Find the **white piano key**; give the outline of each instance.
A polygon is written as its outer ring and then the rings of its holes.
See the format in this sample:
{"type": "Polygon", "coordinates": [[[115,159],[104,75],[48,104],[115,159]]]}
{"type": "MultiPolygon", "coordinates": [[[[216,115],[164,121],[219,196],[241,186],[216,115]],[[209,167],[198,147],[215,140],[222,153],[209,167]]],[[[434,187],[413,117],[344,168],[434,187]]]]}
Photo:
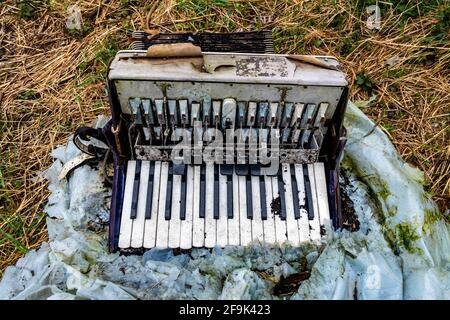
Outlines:
{"type": "Polygon", "coordinates": [[[319,105],[319,109],[317,113],[316,117],[314,121],[314,127],[317,128],[318,128],[324,125],[326,118],[325,118],[329,104],[327,103],[322,103],[319,105]]]}
{"type": "Polygon", "coordinates": [[[251,243],[252,237],[251,219],[247,219],[247,210],[246,187],[246,176],[238,176],[239,182],[239,208],[240,230],[240,245],[245,246],[251,243]]]}
{"type": "Polygon", "coordinates": [[[214,164],[209,162],[206,166],[206,175],[205,179],[206,184],[205,205],[205,247],[209,248],[213,248],[216,244],[216,219],[214,219],[214,164]]]}
{"type": "Polygon", "coordinates": [[[284,109],[282,113],[282,118],[280,124],[280,126],[284,128],[288,127],[290,123],[292,118],[292,114],[294,110],[294,106],[293,103],[286,102],[284,106],[284,109]]]}
{"type": "Polygon", "coordinates": [[[160,99],[157,99],[153,102],[155,102],[155,107],[158,120],[158,124],[161,126],[161,125],[165,125],[164,110],[164,100],[160,99]]]}
{"type": "Polygon", "coordinates": [[[222,107],[222,128],[226,128],[227,127],[227,123],[231,126],[229,127],[233,127],[235,126],[236,116],[237,104],[235,99],[231,98],[227,98],[223,100],[222,107]]]}
{"type": "Polygon", "coordinates": [[[233,218],[228,220],[228,245],[240,245],[240,227],[239,204],[239,180],[237,175],[234,171],[233,174],[233,218]]]}
{"type": "Polygon", "coordinates": [[[194,122],[196,121],[200,121],[200,104],[197,102],[192,102],[191,107],[191,126],[194,126],[194,122]]]}
{"type": "Polygon", "coordinates": [[[216,100],[212,102],[213,106],[213,119],[212,123],[215,127],[220,126],[221,120],[220,116],[221,114],[221,101],[217,100],[216,100]]]}
{"type": "Polygon", "coordinates": [[[205,219],[200,218],[200,184],[201,166],[197,165],[194,168],[194,181],[193,204],[193,224],[192,247],[203,247],[204,245],[205,235],[204,231],[205,225],[205,219]]]}
{"type": "Polygon", "coordinates": [[[249,102],[248,106],[248,110],[247,125],[251,127],[255,125],[256,118],[257,104],[256,102],[249,102]]]}
{"type": "Polygon", "coordinates": [[[132,114],[136,115],[137,113],[137,111],[141,103],[141,99],[137,98],[131,98],[130,100],[129,98],[129,103],[130,109],[132,114]]]}
{"type": "Polygon", "coordinates": [[[253,219],[251,220],[252,226],[252,241],[262,243],[264,240],[263,221],[261,215],[260,190],[260,183],[259,176],[251,176],[252,192],[253,196],[252,200],[253,208],[253,219]]]}
{"type": "Polygon", "coordinates": [[[247,106],[246,108],[246,102],[242,101],[240,101],[237,103],[238,107],[237,120],[236,126],[239,127],[241,127],[245,125],[246,121],[246,116],[245,118],[247,106]]]}
{"type": "MultiPolygon", "coordinates": [[[[274,215],[275,227],[275,233],[276,241],[279,245],[287,241],[286,221],[280,219],[280,214],[276,214],[278,215],[274,215]]],[[[278,180],[277,176],[273,176],[275,177],[271,177],[272,183],[272,201],[275,199],[279,198],[278,184],[278,180]]]]}
{"type": "Polygon", "coordinates": [[[193,204],[194,196],[193,198],[194,192],[194,166],[188,164],[187,168],[186,189],[186,211],[185,220],[181,221],[180,249],[189,249],[192,247],[193,225],[193,204]]]}
{"type": "Polygon", "coordinates": [[[171,248],[178,248],[180,245],[180,235],[181,225],[180,212],[181,190],[181,185],[182,175],[173,175],[172,195],[171,214],[171,218],[169,222],[169,242],[168,246],[171,248]]]}
{"type": "Polygon", "coordinates": [[[316,105],[314,104],[307,104],[307,108],[305,114],[305,118],[308,124],[311,126],[313,125],[313,117],[315,113],[316,107],[316,105]]]}
{"type": "Polygon", "coordinates": [[[309,164],[307,165],[308,169],[308,175],[310,180],[312,200],[314,212],[314,218],[313,220],[309,220],[310,228],[310,237],[311,241],[316,243],[320,243],[321,240],[320,229],[319,213],[317,197],[315,177],[314,176],[314,168],[313,164],[309,164]]]}
{"type": "Polygon", "coordinates": [[[295,218],[293,202],[290,166],[289,164],[283,163],[282,166],[282,174],[284,185],[285,191],[286,213],[286,219],[287,237],[289,242],[294,246],[298,246],[300,242],[299,239],[299,230],[297,221],[295,218]]]}
{"type": "Polygon", "coordinates": [[[122,210],[120,230],[118,246],[123,249],[130,248],[132,231],[133,219],[130,219],[132,200],[133,187],[136,164],[136,161],[132,160],[127,162],[127,169],[125,187],[123,201],[123,206],[122,210]]]}
{"type": "Polygon", "coordinates": [[[271,126],[275,126],[277,122],[278,108],[278,103],[270,102],[269,105],[269,118],[268,125],[271,126]]]}
{"type": "Polygon", "coordinates": [[[141,102],[142,100],[142,104],[143,110],[145,115],[148,115],[149,113],[150,107],[150,103],[151,103],[149,99],[142,99],[141,102]]]}
{"type": "Polygon", "coordinates": [[[294,131],[293,129],[292,137],[291,139],[293,143],[298,143],[299,141],[300,136],[301,132],[301,130],[299,129],[295,129],[294,131]]]}
{"type": "Polygon", "coordinates": [[[326,232],[325,238],[328,238],[328,236],[332,230],[331,225],[329,207],[327,189],[325,173],[324,168],[324,164],[320,162],[314,164],[314,173],[315,179],[316,191],[318,202],[318,208],[320,225],[324,227],[326,232]]]}
{"type": "Polygon", "coordinates": [[[143,245],[144,236],[145,220],[145,213],[147,198],[148,181],[150,168],[150,161],[142,161],[141,168],[140,184],[139,191],[137,211],[137,215],[135,220],[133,223],[133,227],[131,241],[131,247],[136,248],[141,248],[143,245]]]}
{"type": "Polygon", "coordinates": [[[183,99],[184,100],[179,100],[179,105],[180,121],[182,126],[187,125],[189,124],[188,111],[188,101],[183,99]]]}
{"type": "Polygon", "coordinates": [[[160,188],[158,204],[158,219],[157,226],[156,243],[156,247],[161,248],[167,248],[168,244],[169,220],[165,220],[165,210],[166,198],[168,175],[168,171],[169,163],[165,161],[161,163],[160,184],[160,188]]]}
{"type": "Polygon", "coordinates": [[[297,185],[299,196],[298,195],[299,200],[300,212],[300,219],[298,219],[299,233],[299,237],[300,243],[309,242],[310,240],[310,234],[308,216],[307,212],[304,208],[305,204],[305,198],[306,196],[303,175],[303,168],[301,164],[295,164],[295,176],[297,181],[297,185]]]}
{"type": "Polygon", "coordinates": [[[151,211],[151,215],[150,219],[145,219],[144,236],[144,248],[154,248],[156,241],[156,230],[158,218],[158,204],[160,181],[161,165],[161,161],[156,161],[155,164],[153,183],[152,204],[151,211]]]}
{"type": "Polygon", "coordinates": [[[228,243],[228,236],[227,231],[228,227],[227,208],[227,176],[219,174],[219,218],[217,221],[217,245],[221,247],[225,247],[228,243]]]}
{"type": "Polygon", "coordinates": [[[299,123],[300,124],[304,108],[304,104],[302,103],[295,103],[294,111],[291,119],[291,123],[290,126],[293,127],[298,127],[299,123]]]}
{"type": "Polygon", "coordinates": [[[273,244],[276,242],[275,229],[275,224],[274,215],[271,208],[272,198],[273,193],[272,190],[272,183],[271,180],[273,179],[269,176],[264,176],[265,186],[266,197],[267,219],[263,220],[264,240],[265,244],[273,244]]]}

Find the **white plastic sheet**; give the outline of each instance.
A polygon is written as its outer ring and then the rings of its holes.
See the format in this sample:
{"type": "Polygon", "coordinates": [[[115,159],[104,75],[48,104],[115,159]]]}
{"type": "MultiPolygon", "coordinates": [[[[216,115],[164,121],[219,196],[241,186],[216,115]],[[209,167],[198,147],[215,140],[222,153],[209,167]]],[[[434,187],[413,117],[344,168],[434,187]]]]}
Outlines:
{"type": "Polygon", "coordinates": [[[323,250],[315,246],[271,248],[258,245],[210,249],[194,249],[191,254],[174,255],[171,250],[150,250],[142,256],[121,256],[107,253],[107,225],[110,190],[104,187],[99,172],[86,166],[76,169],[68,180],[59,181],[57,176],[64,163],[79,153],[71,142],[52,151],[55,163],[45,172],[51,193],[46,207],[49,242],[28,253],[14,265],[7,268],[0,283],[0,299],[269,299],[287,298],[300,299],[450,299],[450,250],[449,227],[440,219],[435,206],[423,189],[422,173],[403,162],[388,139],[359,109],[349,102],[346,118],[349,139],[343,165],[349,172],[350,185],[345,188],[353,203],[361,226],[358,232],[341,231],[333,233],[333,238],[323,250]],[[300,285],[297,293],[290,297],[273,296],[273,286],[281,278],[300,271],[302,261],[306,261],[312,276],[300,285]]]}

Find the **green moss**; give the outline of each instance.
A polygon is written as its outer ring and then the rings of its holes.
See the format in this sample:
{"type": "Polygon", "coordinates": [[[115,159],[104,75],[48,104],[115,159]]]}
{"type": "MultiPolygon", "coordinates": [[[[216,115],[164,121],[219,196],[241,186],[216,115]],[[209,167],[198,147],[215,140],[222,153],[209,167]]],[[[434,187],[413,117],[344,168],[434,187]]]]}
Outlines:
{"type": "Polygon", "coordinates": [[[83,79],[79,86],[82,87],[87,87],[87,86],[101,82],[104,80],[103,75],[93,73],[88,75],[87,76],[85,79],[83,79]]]}
{"type": "Polygon", "coordinates": [[[40,98],[40,93],[33,90],[26,90],[21,92],[17,95],[17,97],[18,99],[23,100],[36,100],[40,98]]]}
{"type": "Polygon", "coordinates": [[[437,208],[433,208],[431,209],[425,209],[424,220],[422,230],[427,233],[431,230],[431,226],[437,221],[441,219],[442,217],[441,213],[439,212],[437,208]]]}
{"type": "Polygon", "coordinates": [[[391,193],[386,182],[380,180],[380,178],[375,175],[369,175],[364,177],[363,178],[368,181],[366,181],[369,186],[369,187],[373,192],[376,195],[380,197],[381,197],[385,202],[391,193]]]}
{"type": "Polygon", "coordinates": [[[389,69],[384,72],[384,73],[387,77],[394,78],[400,78],[408,74],[409,73],[408,70],[407,70],[403,68],[398,68],[400,69],[389,69]]]}
{"type": "Polygon", "coordinates": [[[321,39],[318,38],[314,40],[314,46],[317,47],[321,47],[323,43],[321,39]]]}
{"type": "Polygon", "coordinates": [[[392,124],[388,123],[384,124],[382,124],[383,128],[388,132],[392,132],[395,128],[392,124]]]}
{"type": "Polygon", "coordinates": [[[418,240],[421,238],[420,237],[417,233],[416,230],[406,223],[401,223],[396,225],[395,230],[396,233],[399,246],[405,248],[408,252],[413,253],[417,253],[418,248],[414,247],[414,243],[418,240]]]}
{"type": "Polygon", "coordinates": [[[387,212],[388,216],[392,217],[396,215],[397,211],[397,207],[395,206],[393,206],[387,210],[389,211],[387,212]]]}
{"type": "Polygon", "coordinates": [[[35,19],[37,16],[37,12],[40,10],[44,9],[49,6],[49,1],[45,0],[16,0],[15,2],[18,9],[19,9],[18,14],[20,18],[28,20],[35,19]]]}
{"type": "Polygon", "coordinates": [[[430,43],[437,41],[443,41],[448,40],[450,31],[450,5],[441,7],[443,8],[437,12],[436,17],[438,21],[434,25],[430,36],[425,38],[425,42],[430,43]]]}
{"type": "Polygon", "coordinates": [[[383,233],[386,240],[393,251],[397,255],[406,250],[407,252],[419,254],[423,252],[421,249],[415,246],[415,242],[420,239],[420,237],[415,229],[406,222],[403,222],[396,225],[393,229],[386,227],[386,225],[383,226],[383,233]]]}
{"type": "Polygon", "coordinates": [[[381,190],[378,191],[377,194],[386,201],[388,197],[390,194],[390,192],[388,188],[386,183],[382,183],[380,180],[380,184],[381,190]]]}

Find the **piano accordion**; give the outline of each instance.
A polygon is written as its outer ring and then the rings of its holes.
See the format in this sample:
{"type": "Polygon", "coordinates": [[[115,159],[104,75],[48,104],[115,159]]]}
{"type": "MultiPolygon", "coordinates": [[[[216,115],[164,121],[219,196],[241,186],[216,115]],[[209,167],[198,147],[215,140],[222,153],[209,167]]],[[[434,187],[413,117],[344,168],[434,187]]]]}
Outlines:
{"type": "Polygon", "coordinates": [[[272,245],[288,243],[294,246],[325,241],[332,230],[341,227],[341,216],[338,179],[340,161],[345,142],[345,130],[342,124],[348,94],[347,81],[335,58],[327,56],[309,56],[232,52],[201,52],[198,47],[186,43],[156,45],[149,49],[119,51],[109,66],[107,84],[112,115],[110,123],[102,129],[112,150],[114,161],[114,172],[109,235],[110,250],[136,253],[156,247],[184,249],[233,245],[246,245],[256,242],[272,245]]]}

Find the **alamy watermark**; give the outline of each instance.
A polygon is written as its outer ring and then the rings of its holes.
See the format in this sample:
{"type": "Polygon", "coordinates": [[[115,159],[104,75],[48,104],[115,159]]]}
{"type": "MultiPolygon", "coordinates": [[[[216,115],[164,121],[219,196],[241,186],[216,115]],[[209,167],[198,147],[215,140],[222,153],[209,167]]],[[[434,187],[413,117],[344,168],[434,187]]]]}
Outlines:
{"type": "Polygon", "coordinates": [[[280,160],[280,129],[276,128],[262,128],[258,129],[254,128],[228,128],[223,131],[215,128],[207,128],[205,129],[201,121],[195,121],[193,127],[189,129],[178,128],[173,131],[171,137],[172,141],[176,143],[171,152],[170,157],[174,164],[198,164],[212,162],[219,164],[259,164],[263,166],[266,174],[273,174],[278,172],[280,160]]]}

